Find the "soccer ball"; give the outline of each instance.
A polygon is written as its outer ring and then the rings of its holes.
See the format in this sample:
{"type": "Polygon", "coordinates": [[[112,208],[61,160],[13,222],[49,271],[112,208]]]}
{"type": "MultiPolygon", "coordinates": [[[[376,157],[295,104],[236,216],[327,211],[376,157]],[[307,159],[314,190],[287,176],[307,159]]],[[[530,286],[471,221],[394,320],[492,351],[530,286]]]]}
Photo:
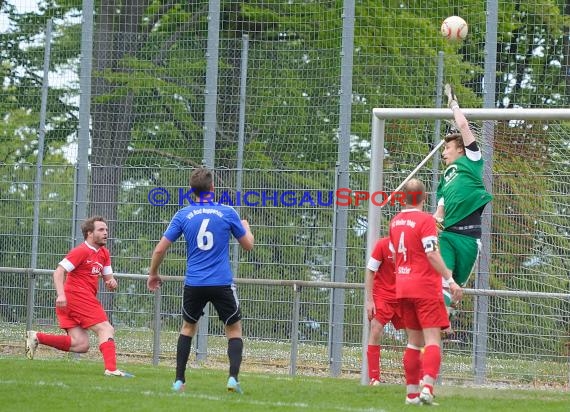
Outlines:
{"type": "Polygon", "coordinates": [[[468,26],[465,20],[458,16],[450,16],[444,20],[441,26],[441,32],[444,37],[448,40],[453,41],[461,40],[465,39],[468,33],[468,26]]]}

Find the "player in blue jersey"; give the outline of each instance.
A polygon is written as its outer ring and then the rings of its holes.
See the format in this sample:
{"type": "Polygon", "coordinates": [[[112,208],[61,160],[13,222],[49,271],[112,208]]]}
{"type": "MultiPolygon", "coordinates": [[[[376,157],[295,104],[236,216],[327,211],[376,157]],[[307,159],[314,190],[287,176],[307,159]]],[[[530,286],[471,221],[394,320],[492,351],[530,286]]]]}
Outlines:
{"type": "Polygon", "coordinates": [[[187,255],[187,267],[185,277],[183,297],[183,322],[177,344],[176,377],[172,389],[179,392],[184,390],[186,366],[189,358],[192,338],[197,330],[197,322],[203,314],[203,309],[208,302],[212,303],[225,327],[225,333],[228,340],[229,374],[227,386],[228,391],[241,393],[238,375],[242,359],[243,348],[241,318],[241,313],[230,265],[229,244],[231,236],[235,237],[243,249],[250,250],[254,247],[254,239],[247,221],[241,220],[238,214],[232,207],[214,202],[213,197],[214,189],[212,172],[203,166],[191,173],[190,184],[194,199],[192,204],[183,208],[176,213],[153,252],[147,282],[148,290],[155,291],[161,284],[159,268],[170,245],[183,235],[186,241],[187,255]]]}

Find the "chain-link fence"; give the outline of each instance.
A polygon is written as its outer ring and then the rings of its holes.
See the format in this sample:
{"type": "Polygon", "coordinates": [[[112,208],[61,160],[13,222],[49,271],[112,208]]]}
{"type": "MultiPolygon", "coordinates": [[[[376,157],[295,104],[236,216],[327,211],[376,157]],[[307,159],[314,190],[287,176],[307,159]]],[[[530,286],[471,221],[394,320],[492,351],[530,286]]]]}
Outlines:
{"type": "MultiPolygon", "coordinates": [[[[145,274],[152,250],[176,209],[184,202],[190,170],[203,163],[216,170],[216,188],[250,221],[258,243],[253,253],[231,255],[239,278],[362,283],[366,253],[366,204],[340,206],[332,200],[337,189],[367,190],[370,165],[370,120],[373,107],[436,107],[441,104],[440,79],[453,83],[463,107],[566,107],[569,101],[569,23],[567,6],[554,0],[506,1],[287,1],[132,1],[87,0],[64,2],[7,1],[0,4],[0,37],[2,64],[0,155],[0,267],[53,269],[71,246],[82,240],[78,225],[86,215],[100,214],[108,218],[111,236],[109,244],[116,272],[145,274]],[[460,15],[470,24],[467,40],[454,43],[444,40],[438,29],[448,15],[460,15]]],[[[568,142],[565,123],[554,133],[542,134],[521,125],[528,139],[496,139],[493,192],[497,199],[511,199],[510,209],[494,208],[491,250],[485,258],[492,262],[491,286],[518,291],[568,292],[568,142]],[[541,288],[543,268],[556,266],[556,288],[541,288]],[[541,188],[551,188],[549,203],[528,201],[541,188]],[[549,161],[540,161],[543,152],[549,161]]],[[[304,336],[322,347],[336,374],[343,368],[342,346],[358,345],[362,328],[360,293],[340,288],[306,292],[299,316],[310,325],[304,336]]],[[[569,328],[567,302],[530,303],[504,297],[496,318],[520,323],[518,329],[529,341],[520,346],[515,335],[505,335],[502,355],[506,360],[516,357],[509,348],[520,347],[548,346],[552,359],[565,360],[569,328]],[[549,323],[539,328],[527,315],[541,307],[549,323]]],[[[390,127],[384,181],[399,183],[432,146],[437,125],[427,122],[419,126],[404,123],[390,127]]],[[[279,302],[292,300],[292,291],[247,284],[243,292],[258,304],[249,306],[252,334],[278,339],[290,333],[279,302]]],[[[27,318],[20,300],[27,298],[27,280],[10,273],[0,276],[2,321],[21,329],[27,318]]],[[[105,298],[133,328],[144,327],[146,318],[135,311],[140,299],[128,294],[105,298]]],[[[50,318],[51,279],[46,275],[36,280],[34,322],[50,318]]],[[[166,274],[179,275],[184,271],[184,245],[178,242],[162,267],[166,274]]],[[[178,306],[174,291],[164,304],[178,306]]],[[[473,339],[473,331],[466,328],[462,341],[473,339]]],[[[143,285],[129,286],[143,294],[143,285]]],[[[432,180],[427,168],[421,176],[432,180]]]]}

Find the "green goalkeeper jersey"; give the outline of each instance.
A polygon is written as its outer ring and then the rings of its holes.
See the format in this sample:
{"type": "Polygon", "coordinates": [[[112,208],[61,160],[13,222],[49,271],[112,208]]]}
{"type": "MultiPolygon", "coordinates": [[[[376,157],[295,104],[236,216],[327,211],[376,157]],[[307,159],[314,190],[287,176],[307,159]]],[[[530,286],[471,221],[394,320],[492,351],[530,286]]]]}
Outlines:
{"type": "Polygon", "coordinates": [[[483,182],[483,158],[476,161],[471,160],[466,156],[462,156],[446,168],[440,180],[437,190],[437,200],[444,199],[444,208],[445,212],[443,226],[446,228],[454,225],[464,219],[477,210],[485,205],[492,200],[492,195],[486,191],[483,182]]]}

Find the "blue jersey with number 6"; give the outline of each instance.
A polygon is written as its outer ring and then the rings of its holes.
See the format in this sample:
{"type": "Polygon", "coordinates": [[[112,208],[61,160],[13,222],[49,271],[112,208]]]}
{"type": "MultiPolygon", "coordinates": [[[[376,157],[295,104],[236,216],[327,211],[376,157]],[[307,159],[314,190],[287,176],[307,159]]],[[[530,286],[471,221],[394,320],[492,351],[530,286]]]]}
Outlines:
{"type": "Polygon", "coordinates": [[[229,285],[233,283],[233,276],[230,265],[229,247],[230,232],[237,240],[247,234],[238,214],[232,207],[214,202],[198,203],[190,205],[178,211],[173,218],[164,234],[169,241],[174,242],[183,234],[185,239],[187,248],[187,268],[185,278],[185,285],[192,286],[212,286],[229,285]]]}

